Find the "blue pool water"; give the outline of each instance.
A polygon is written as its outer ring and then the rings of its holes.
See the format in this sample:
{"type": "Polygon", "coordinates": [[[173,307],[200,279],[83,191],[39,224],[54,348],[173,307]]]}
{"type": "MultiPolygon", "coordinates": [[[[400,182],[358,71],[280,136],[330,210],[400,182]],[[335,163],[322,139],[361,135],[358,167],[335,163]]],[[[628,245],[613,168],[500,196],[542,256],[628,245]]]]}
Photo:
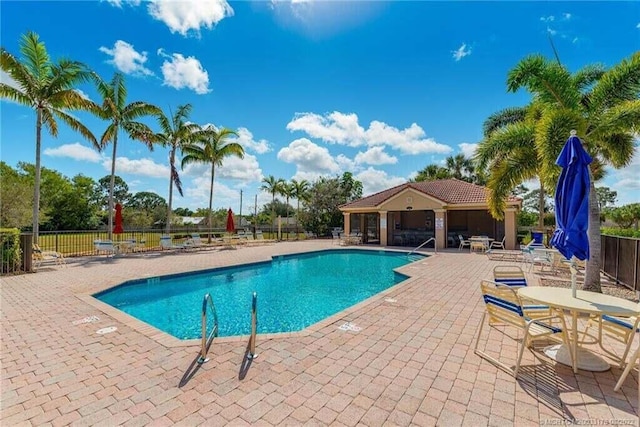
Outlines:
{"type": "Polygon", "coordinates": [[[268,333],[298,331],[349,307],[404,280],[407,277],[392,270],[411,262],[406,253],[382,251],[354,250],[330,250],[287,256],[277,256],[273,261],[127,282],[121,285],[94,295],[98,299],[180,339],[201,338],[201,312],[203,296],[207,293],[211,294],[216,307],[219,324],[219,336],[246,335],[250,333],[251,306],[253,291],[258,294],[258,333],[268,333]]]}

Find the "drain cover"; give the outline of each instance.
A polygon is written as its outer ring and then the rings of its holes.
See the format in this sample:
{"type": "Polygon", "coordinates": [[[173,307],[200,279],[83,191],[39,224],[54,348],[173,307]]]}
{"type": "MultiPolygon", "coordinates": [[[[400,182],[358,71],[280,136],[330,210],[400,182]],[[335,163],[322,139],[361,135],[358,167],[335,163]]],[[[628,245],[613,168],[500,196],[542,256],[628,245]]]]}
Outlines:
{"type": "Polygon", "coordinates": [[[108,327],[100,329],[95,332],[98,334],[106,334],[111,333],[117,330],[117,327],[113,326],[109,327],[108,327]]]}

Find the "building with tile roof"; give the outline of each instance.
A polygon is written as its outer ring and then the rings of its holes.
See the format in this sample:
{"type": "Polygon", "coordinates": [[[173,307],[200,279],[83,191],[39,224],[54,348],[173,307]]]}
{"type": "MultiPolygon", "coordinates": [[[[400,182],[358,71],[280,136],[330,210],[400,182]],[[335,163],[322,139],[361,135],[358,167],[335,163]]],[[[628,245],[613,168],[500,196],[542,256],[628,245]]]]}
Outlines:
{"type": "Polygon", "coordinates": [[[345,233],[357,232],[361,234],[365,242],[385,246],[416,246],[433,237],[437,248],[458,247],[460,235],[465,238],[476,235],[485,235],[499,241],[505,239],[505,249],[515,249],[517,245],[517,227],[516,214],[521,208],[522,202],[521,198],[511,197],[506,201],[506,206],[504,220],[496,220],[489,214],[487,200],[489,192],[487,188],[456,179],[439,180],[407,183],[373,194],[340,206],[344,216],[345,233]]]}

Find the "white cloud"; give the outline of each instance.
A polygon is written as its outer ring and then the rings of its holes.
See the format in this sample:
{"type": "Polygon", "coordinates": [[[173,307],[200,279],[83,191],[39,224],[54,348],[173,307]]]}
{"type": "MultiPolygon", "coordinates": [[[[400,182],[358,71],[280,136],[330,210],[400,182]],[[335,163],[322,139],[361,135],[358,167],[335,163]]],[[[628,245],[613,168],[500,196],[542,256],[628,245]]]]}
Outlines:
{"type": "Polygon", "coordinates": [[[386,172],[369,167],[369,168],[354,175],[354,178],[363,183],[363,196],[366,196],[406,182],[405,178],[393,176],[389,176],[386,172]]]}
{"type": "Polygon", "coordinates": [[[466,44],[462,42],[462,45],[456,50],[452,51],[452,56],[456,62],[460,61],[463,58],[471,54],[472,50],[470,47],[468,49],[466,44]]]}
{"type": "Polygon", "coordinates": [[[165,54],[163,49],[159,49],[157,54],[166,58],[161,68],[164,80],[162,84],[177,89],[189,88],[199,94],[205,94],[211,92],[209,88],[209,79],[207,71],[204,70],[199,60],[191,56],[185,58],[182,54],[176,53],[169,55],[165,54]]]}
{"type": "Polygon", "coordinates": [[[297,113],[292,121],[287,124],[287,129],[291,131],[303,131],[312,137],[321,139],[326,142],[352,146],[359,146],[365,144],[364,137],[364,129],[358,125],[358,118],[356,114],[345,114],[336,111],[324,117],[314,113],[297,113]]]}
{"type": "Polygon", "coordinates": [[[548,26],[546,30],[551,36],[552,34],[552,36],[557,34],[557,31],[549,27],[548,26]]]}
{"type": "Polygon", "coordinates": [[[544,16],[540,17],[540,21],[545,22],[553,22],[555,20],[555,16],[551,15],[547,16],[544,16]]]}
{"type": "Polygon", "coordinates": [[[570,13],[563,13],[563,19],[568,21],[569,20],[572,18],[572,14],[570,13]]]}
{"type": "Polygon", "coordinates": [[[0,82],[17,89],[21,89],[18,83],[7,73],[3,70],[0,70],[0,82]]]}
{"type": "Polygon", "coordinates": [[[388,146],[405,154],[412,154],[435,153],[445,154],[451,151],[450,147],[436,142],[430,138],[425,138],[425,132],[421,127],[414,123],[409,127],[401,130],[380,121],[372,121],[366,131],[358,122],[358,116],[354,114],[346,114],[338,112],[334,112],[324,116],[313,113],[297,113],[292,121],[287,124],[287,129],[291,131],[302,131],[314,138],[319,138],[328,143],[332,143],[354,147],[363,146],[388,146]]]}
{"type": "Polygon", "coordinates": [[[457,145],[460,147],[460,150],[465,157],[470,158],[474,156],[477,148],[479,144],[463,143],[457,145]]]}
{"type": "MultiPolygon", "coordinates": [[[[190,204],[193,208],[204,207],[208,207],[210,192],[210,176],[200,176],[185,185],[184,192],[185,198],[192,199],[190,204]]],[[[213,205],[215,210],[222,207],[226,208],[235,206],[240,197],[239,191],[229,188],[226,184],[216,181],[213,190],[213,205]]]]}
{"type": "Polygon", "coordinates": [[[398,160],[397,157],[391,156],[384,152],[384,147],[377,146],[369,149],[365,152],[358,152],[355,157],[355,162],[361,164],[379,165],[386,164],[396,164],[398,160]]]}
{"type": "MultiPolygon", "coordinates": [[[[139,175],[154,178],[164,178],[168,179],[169,175],[169,166],[156,163],[151,159],[147,158],[137,159],[130,159],[126,157],[116,157],[116,174],[124,174],[139,175]]],[[[107,171],[111,171],[111,158],[103,160],[103,166],[107,171]]]]}
{"type": "Polygon", "coordinates": [[[104,0],[106,1],[110,4],[115,7],[122,8],[123,5],[137,6],[141,4],[141,0],[104,0]]]}
{"type": "Polygon", "coordinates": [[[74,91],[78,93],[81,97],[87,100],[90,100],[89,96],[83,91],[79,89],[74,89],[74,91]]]}
{"type": "Polygon", "coordinates": [[[573,45],[574,44],[578,43],[579,39],[578,37],[574,37],[572,40],[573,45]]]}
{"type": "Polygon", "coordinates": [[[71,144],[65,144],[55,148],[48,148],[43,151],[45,155],[53,157],[67,157],[79,161],[84,161],[94,163],[100,162],[103,158],[96,150],[78,143],[73,143],[71,144]]]}
{"type": "Polygon", "coordinates": [[[226,0],[151,0],[148,6],[148,11],[151,16],[157,20],[164,22],[169,28],[172,33],[178,33],[186,37],[191,30],[199,37],[201,28],[211,29],[223,19],[227,17],[233,16],[234,12],[226,0]]]}
{"type": "Polygon", "coordinates": [[[640,24],[639,22],[636,26],[636,28],[640,29],[640,24]]]}
{"type": "MultiPolygon", "coordinates": [[[[618,192],[618,200],[617,205],[620,206],[625,204],[636,203],[640,202],[639,192],[640,188],[640,145],[636,145],[634,151],[632,159],[629,165],[622,169],[609,169],[610,177],[607,181],[611,182],[610,188],[618,192]]],[[[640,141],[636,140],[636,144],[640,144],[640,141]]]]}
{"type": "Polygon", "coordinates": [[[355,171],[359,169],[359,167],[354,160],[351,159],[347,157],[343,154],[339,154],[335,159],[335,160],[339,167],[341,171],[355,171]]]}
{"type": "Polygon", "coordinates": [[[253,135],[247,128],[241,127],[237,129],[238,137],[236,142],[243,146],[246,150],[250,150],[255,152],[259,154],[263,154],[272,150],[267,140],[263,139],[256,141],[253,139],[253,135]]]}
{"type": "Polygon", "coordinates": [[[233,156],[228,157],[224,159],[222,166],[216,168],[216,176],[225,179],[231,179],[246,182],[260,182],[262,178],[262,171],[256,156],[246,153],[243,159],[233,156]]]}
{"type": "Polygon", "coordinates": [[[304,137],[293,141],[286,147],[282,148],[277,154],[277,158],[287,163],[292,163],[296,165],[299,172],[303,172],[316,174],[339,173],[340,167],[330,154],[328,150],[324,147],[320,147],[304,137]]]}
{"type": "Polygon", "coordinates": [[[155,75],[152,71],[144,66],[145,62],[147,62],[147,52],[137,52],[131,44],[121,40],[117,40],[114,44],[113,50],[103,46],[98,50],[112,57],[113,58],[106,62],[114,65],[118,70],[126,74],[137,76],[155,75]]]}

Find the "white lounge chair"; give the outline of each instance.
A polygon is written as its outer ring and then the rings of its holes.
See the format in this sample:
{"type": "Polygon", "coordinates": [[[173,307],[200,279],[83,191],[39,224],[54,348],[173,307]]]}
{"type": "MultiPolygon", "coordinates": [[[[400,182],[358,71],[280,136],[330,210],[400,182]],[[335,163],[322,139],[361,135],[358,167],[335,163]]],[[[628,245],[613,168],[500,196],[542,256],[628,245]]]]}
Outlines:
{"type": "Polygon", "coordinates": [[[45,251],[41,249],[39,245],[33,244],[32,254],[32,258],[34,262],[34,266],[36,270],[41,264],[49,262],[50,263],[54,263],[57,265],[65,265],[66,267],[66,262],[62,253],[55,251],[51,251],[49,250],[45,251]]]}
{"type": "Polygon", "coordinates": [[[186,250],[188,246],[181,244],[173,244],[171,236],[167,235],[162,235],[160,239],[160,244],[162,249],[165,250],[186,250]]]}
{"type": "Polygon", "coordinates": [[[118,254],[118,249],[116,248],[111,240],[94,240],[94,248],[97,255],[104,254],[107,256],[111,255],[113,257],[117,252],[118,254]]]}

